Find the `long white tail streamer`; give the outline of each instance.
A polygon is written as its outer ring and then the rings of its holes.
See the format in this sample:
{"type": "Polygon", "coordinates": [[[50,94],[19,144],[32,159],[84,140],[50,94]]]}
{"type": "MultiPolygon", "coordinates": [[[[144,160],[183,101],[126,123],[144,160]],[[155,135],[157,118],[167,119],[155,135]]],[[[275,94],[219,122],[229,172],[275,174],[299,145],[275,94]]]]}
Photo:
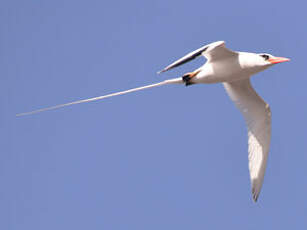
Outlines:
{"type": "Polygon", "coordinates": [[[182,78],[174,78],[176,79],[171,79],[167,80],[157,83],[144,86],[131,89],[119,92],[113,93],[106,95],[96,97],[87,99],[84,99],[76,101],[63,104],[61,104],[49,107],[36,110],[29,112],[27,112],[16,114],[16,116],[20,116],[29,115],[45,111],[52,110],[68,106],[82,103],[95,101],[104,99],[110,97],[121,95],[137,91],[155,87],[164,85],[168,84],[183,83],[182,78]]]}

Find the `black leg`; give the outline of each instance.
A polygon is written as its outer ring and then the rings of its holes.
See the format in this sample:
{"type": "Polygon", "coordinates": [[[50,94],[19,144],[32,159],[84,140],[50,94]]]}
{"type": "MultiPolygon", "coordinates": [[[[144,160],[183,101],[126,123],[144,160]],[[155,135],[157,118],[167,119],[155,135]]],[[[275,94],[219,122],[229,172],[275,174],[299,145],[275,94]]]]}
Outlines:
{"type": "Polygon", "coordinates": [[[186,74],[182,76],[182,80],[184,81],[186,86],[188,86],[193,84],[195,83],[190,82],[191,79],[190,74],[186,74]]]}

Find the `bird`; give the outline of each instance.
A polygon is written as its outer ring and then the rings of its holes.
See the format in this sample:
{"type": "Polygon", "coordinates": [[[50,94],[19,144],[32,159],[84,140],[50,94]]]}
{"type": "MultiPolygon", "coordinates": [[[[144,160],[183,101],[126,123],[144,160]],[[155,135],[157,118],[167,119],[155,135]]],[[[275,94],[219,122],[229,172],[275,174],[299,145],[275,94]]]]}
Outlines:
{"type": "Polygon", "coordinates": [[[20,113],[15,116],[22,116],[59,108],[75,104],[99,100],[159,86],[171,84],[181,84],[187,86],[198,84],[222,83],[226,91],[230,98],[243,115],[247,127],[248,135],[248,162],[251,185],[252,199],[256,202],[259,196],[262,186],[264,178],[268,156],[271,137],[271,112],[270,107],[257,93],[253,88],[250,81],[251,76],[260,72],[278,63],[290,61],[290,58],[280,57],[276,57],[267,53],[254,53],[233,51],[225,47],[225,41],[218,41],[205,45],[198,49],[187,54],[158,72],[158,74],[165,72],[182,65],[198,57],[203,56],[207,59],[204,65],[193,71],[186,73],[180,77],[169,79],[156,83],[140,87],[92,98],[80,100],[36,110],[30,112],[20,113]]]}

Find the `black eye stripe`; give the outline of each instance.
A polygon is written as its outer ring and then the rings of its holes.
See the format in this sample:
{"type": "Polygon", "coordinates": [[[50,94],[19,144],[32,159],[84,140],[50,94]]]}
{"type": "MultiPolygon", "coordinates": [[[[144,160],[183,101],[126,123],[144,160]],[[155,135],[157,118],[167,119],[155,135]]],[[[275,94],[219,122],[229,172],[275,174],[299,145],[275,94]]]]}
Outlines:
{"type": "Polygon", "coordinates": [[[263,54],[259,56],[263,57],[266,61],[267,60],[269,59],[269,55],[263,54]]]}

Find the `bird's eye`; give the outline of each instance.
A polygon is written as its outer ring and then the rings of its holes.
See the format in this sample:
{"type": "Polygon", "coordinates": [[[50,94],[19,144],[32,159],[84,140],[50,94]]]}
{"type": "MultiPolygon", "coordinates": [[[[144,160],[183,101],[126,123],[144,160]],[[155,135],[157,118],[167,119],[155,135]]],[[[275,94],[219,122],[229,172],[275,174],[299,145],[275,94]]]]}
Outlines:
{"type": "Polygon", "coordinates": [[[265,54],[263,54],[259,56],[263,57],[266,61],[267,60],[269,59],[269,55],[265,54]]]}

